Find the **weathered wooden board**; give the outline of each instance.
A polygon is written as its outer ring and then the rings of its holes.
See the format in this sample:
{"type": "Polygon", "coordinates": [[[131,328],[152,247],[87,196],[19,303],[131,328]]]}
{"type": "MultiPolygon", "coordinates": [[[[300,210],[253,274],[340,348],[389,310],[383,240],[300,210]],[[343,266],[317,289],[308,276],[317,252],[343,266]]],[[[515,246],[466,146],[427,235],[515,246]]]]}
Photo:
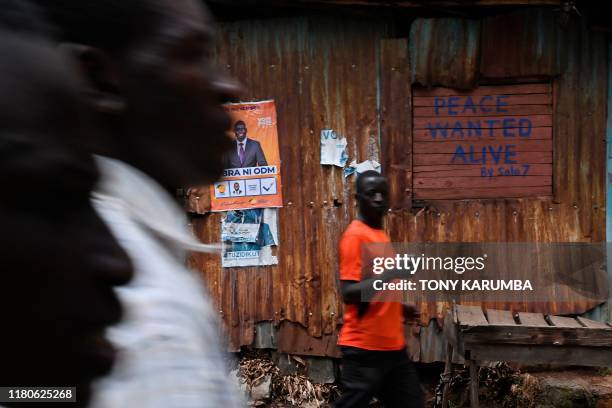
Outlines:
{"type": "Polygon", "coordinates": [[[499,94],[497,95],[481,95],[473,97],[469,96],[457,96],[447,97],[447,99],[454,98],[450,108],[447,106],[442,106],[440,101],[446,97],[432,96],[414,97],[413,102],[414,106],[430,106],[434,107],[438,106],[438,112],[456,112],[457,115],[463,112],[471,110],[472,105],[479,107],[487,107],[491,113],[503,111],[495,109],[501,101],[504,107],[508,105],[529,105],[552,104],[552,96],[549,94],[523,94],[503,95],[499,94]]]}
{"type": "Polygon", "coordinates": [[[541,109],[552,110],[552,86],[548,83],[476,87],[471,91],[437,88],[427,90],[416,88],[413,92],[413,105],[416,109],[425,108],[427,112],[421,111],[413,119],[414,140],[413,144],[414,166],[430,165],[451,166],[458,164],[470,165],[470,169],[463,169],[460,174],[449,174],[453,168],[439,168],[440,173],[419,177],[418,173],[414,173],[414,194],[418,199],[479,198],[499,198],[541,195],[552,195],[553,187],[552,176],[553,148],[552,132],[553,114],[540,114],[541,109]],[[443,188],[460,189],[452,198],[443,188]],[[525,107],[536,106],[528,113],[518,114],[515,105],[524,113],[525,107]],[[539,165],[539,174],[530,173],[531,165],[539,165]],[[507,192],[508,187],[523,187],[521,191],[507,192]],[[542,176],[542,167],[546,167],[546,174],[542,176]]]}
{"type": "Polygon", "coordinates": [[[470,355],[474,360],[496,361],[500,360],[532,364],[552,364],[569,365],[573,364],[587,366],[603,367],[612,366],[612,353],[602,353],[601,348],[562,346],[533,346],[525,345],[480,344],[469,347],[470,355]]]}
{"type": "MultiPolygon", "coordinates": [[[[431,177],[435,178],[452,177],[457,177],[464,176],[468,177],[473,176],[474,170],[478,170],[482,167],[478,165],[464,165],[443,165],[417,166],[413,167],[413,171],[414,177],[424,178],[431,177]]],[[[552,167],[545,164],[530,164],[529,174],[533,176],[552,176],[552,167]]]]}
{"type": "MultiPolygon", "coordinates": [[[[413,144],[414,154],[433,153],[442,153],[453,154],[455,151],[459,142],[445,143],[442,141],[435,141],[431,142],[416,142],[413,144]]],[[[474,149],[473,157],[478,160],[483,157],[483,148],[486,152],[485,157],[494,161],[500,159],[503,152],[504,144],[494,144],[488,141],[473,141],[470,146],[474,149]]],[[[552,140],[518,140],[512,143],[513,151],[520,152],[550,152],[552,149],[552,140]]]]}
{"type": "Polygon", "coordinates": [[[536,94],[549,93],[551,92],[551,88],[550,84],[544,83],[539,84],[526,84],[510,85],[480,86],[471,90],[465,90],[441,87],[429,88],[415,88],[412,95],[416,97],[447,96],[476,96],[496,94],[504,95],[505,94],[536,94]]]}
{"type": "MultiPolygon", "coordinates": [[[[414,196],[415,199],[430,199],[433,194],[439,199],[446,199],[450,200],[457,199],[494,198],[498,198],[499,194],[499,188],[496,187],[492,188],[449,188],[427,189],[415,189],[414,196]]],[[[550,186],[531,186],[527,187],[504,187],[504,196],[507,198],[513,198],[547,196],[550,190],[550,186]]]]}
{"type": "MultiPolygon", "coordinates": [[[[425,165],[464,164],[487,164],[490,160],[488,153],[483,160],[482,156],[474,152],[472,155],[468,154],[465,158],[457,159],[455,155],[451,154],[430,154],[430,153],[415,155],[414,160],[414,165],[417,166],[425,165]]],[[[530,164],[552,163],[553,156],[551,152],[526,152],[520,155],[522,159],[530,164]]]]}
{"type": "Polygon", "coordinates": [[[612,352],[612,330],[580,327],[559,327],[553,326],[541,327],[517,325],[499,326],[501,325],[490,325],[486,326],[476,326],[467,328],[462,331],[462,336],[467,349],[467,345],[473,343],[506,344],[545,345],[570,346],[600,347],[609,348],[612,352]]]}
{"type": "Polygon", "coordinates": [[[576,319],[568,317],[558,316],[548,316],[548,318],[553,325],[557,327],[580,328],[584,327],[576,320],[576,319]]]}
{"type": "MultiPolygon", "coordinates": [[[[552,126],[552,115],[548,114],[538,115],[513,115],[510,118],[505,108],[503,113],[497,112],[503,117],[479,116],[460,117],[454,116],[433,116],[419,117],[415,118],[413,123],[414,129],[428,129],[444,126],[448,129],[450,134],[454,128],[467,129],[477,127],[480,131],[480,135],[488,135],[486,130],[499,128],[512,129],[520,129],[525,120],[530,120],[532,127],[548,127],[552,126]]],[[[517,132],[506,131],[505,137],[518,137],[517,132]]],[[[477,136],[475,129],[473,134],[477,136]]]]}
{"type": "Polygon", "coordinates": [[[516,323],[514,319],[511,311],[506,310],[486,309],[487,317],[489,325],[515,325],[516,323]]]}
{"type": "Polygon", "coordinates": [[[612,329],[612,327],[602,322],[596,321],[578,316],[577,319],[580,323],[586,327],[591,328],[597,328],[612,329]]]}
{"type": "Polygon", "coordinates": [[[480,306],[476,306],[456,305],[456,315],[458,322],[460,326],[465,326],[488,325],[487,321],[480,306]]]}
{"type": "MultiPolygon", "coordinates": [[[[440,137],[432,138],[432,131],[429,129],[414,129],[413,131],[414,141],[426,141],[430,142],[439,141],[449,141],[453,140],[458,141],[470,140],[478,137],[476,128],[468,129],[460,129],[453,131],[451,126],[451,129],[446,129],[446,137],[438,130],[440,137]]],[[[552,127],[533,127],[529,138],[530,140],[543,139],[552,139],[552,127]]],[[[503,137],[503,129],[494,127],[490,129],[481,130],[481,134],[485,137],[503,137]]]]}
{"type": "MultiPolygon", "coordinates": [[[[548,104],[543,104],[539,105],[510,105],[505,108],[505,112],[490,112],[488,116],[506,116],[510,115],[514,116],[527,115],[539,115],[552,114],[552,107],[548,104]]],[[[432,107],[415,107],[413,110],[413,115],[415,118],[426,117],[432,117],[436,115],[436,108],[432,107]]],[[[466,117],[479,116],[480,114],[478,111],[474,112],[470,110],[458,114],[453,117],[466,117]]]]}
{"type": "MultiPolygon", "coordinates": [[[[415,187],[423,189],[454,188],[476,188],[481,187],[481,179],[478,177],[448,177],[433,179],[415,177],[415,187]]],[[[490,180],[489,187],[518,187],[541,186],[549,186],[553,183],[551,176],[527,176],[525,177],[495,177],[490,180]]]]}
{"type": "Polygon", "coordinates": [[[549,325],[544,318],[543,314],[537,313],[530,313],[520,312],[519,315],[519,320],[522,326],[548,327],[549,325]]]}

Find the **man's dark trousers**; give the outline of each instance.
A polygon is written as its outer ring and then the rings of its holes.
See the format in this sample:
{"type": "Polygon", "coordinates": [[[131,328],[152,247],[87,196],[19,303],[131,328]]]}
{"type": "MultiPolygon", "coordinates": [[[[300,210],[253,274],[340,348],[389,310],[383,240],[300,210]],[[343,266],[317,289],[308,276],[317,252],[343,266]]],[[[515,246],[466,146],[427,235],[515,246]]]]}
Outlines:
{"type": "Polygon", "coordinates": [[[341,366],[341,381],[342,395],[334,405],[337,408],[355,408],[368,407],[370,401],[374,395],[382,402],[385,408],[420,408],[424,407],[420,386],[413,363],[408,358],[406,349],[395,351],[374,351],[351,347],[340,347],[343,355],[341,366]]]}

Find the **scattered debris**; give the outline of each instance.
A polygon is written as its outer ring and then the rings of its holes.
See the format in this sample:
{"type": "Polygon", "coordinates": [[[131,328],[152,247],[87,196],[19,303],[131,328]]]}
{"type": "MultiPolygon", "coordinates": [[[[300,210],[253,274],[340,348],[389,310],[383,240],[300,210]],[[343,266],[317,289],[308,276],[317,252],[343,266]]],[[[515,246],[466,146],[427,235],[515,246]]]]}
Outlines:
{"type": "Polygon", "coordinates": [[[299,356],[287,356],[297,368],[295,374],[281,375],[280,369],[274,364],[269,354],[264,351],[247,351],[240,359],[238,372],[239,380],[245,390],[251,406],[290,407],[326,407],[340,394],[337,384],[318,384],[311,382],[304,373],[306,368],[306,362],[299,356]]]}

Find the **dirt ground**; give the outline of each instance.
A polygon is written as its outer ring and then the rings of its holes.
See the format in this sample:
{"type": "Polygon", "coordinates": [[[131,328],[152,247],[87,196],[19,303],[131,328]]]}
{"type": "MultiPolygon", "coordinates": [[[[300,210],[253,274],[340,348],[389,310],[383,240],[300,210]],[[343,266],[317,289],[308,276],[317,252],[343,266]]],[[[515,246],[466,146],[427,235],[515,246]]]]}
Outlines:
{"type": "MultiPolygon", "coordinates": [[[[479,369],[479,400],[481,408],[581,408],[612,408],[612,369],[573,369],[569,368],[553,370],[548,367],[513,367],[505,363],[495,363],[479,369]]],[[[234,375],[251,406],[275,408],[308,408],[329,407],[340,394],[339,383],[327,384],[313,383],[306,375],[306,363],[301,357],[291,356],[298,369],[290,374],[283,373],[274,363],[271,353],[259,350],[245,352],[240,355],[232,375],[234,375]]],[[[442,385],[440,378],[443,368],[443,364],[416,364],[427,407],[436,408],[440,406],[442,385]]],[[[450,394],[450,408],[469,407],[468,387],[469,383],[469,375],[467,369],[456,365],[449,382],[450,394]]],[[[374,400],[369,407],[373,408],[383,407],[374,400]]]]}

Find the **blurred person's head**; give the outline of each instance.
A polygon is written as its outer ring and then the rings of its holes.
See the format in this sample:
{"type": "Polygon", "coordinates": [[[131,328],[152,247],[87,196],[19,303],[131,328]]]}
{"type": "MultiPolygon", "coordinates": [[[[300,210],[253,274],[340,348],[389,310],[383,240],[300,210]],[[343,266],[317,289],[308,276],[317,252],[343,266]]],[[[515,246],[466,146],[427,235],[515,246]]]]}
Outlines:
{"type": "Polygon", "coordinates": [[[0,282],[0,312],[4,329],[0,338],[1,361],[0,384],[26,386],[77,386],[77,399],[82,403],[86,401],[91,380],[110,371],[115,352],[104,336],[104,328],[120,320],[121,309],[113,287],[130,279],[132,271],[129,260],[91,205],[89,197],[98,176],[91,155],[81,147],[89,131],[78,97],[77,76],[59,54],[56,46],[46,41],[36,32],[14,30],[7,22],[6,9],[0,10],[0,187],[3,192],[0,208],[0,263],[3,267],[0,282]]]}
{"type": "Polygon", "coordinates": [[[104,130],[103,144],[96,149],[98,153],[117,158],[135,166],[168,187],[173,187],[211,182],[221,175],[223,168],[222,155],[233,146],[226,134],[232,124],[220,103],[236,97],[237,85],[218,70],[211,58],[213,30],[213,21],[201,0],[59,0],[51,2],[39,0],[50,20],[61,30],[60,40],[76,60],[86,80],[85,92],[89,105],[96,114],[98,127],[104,130]]]}

